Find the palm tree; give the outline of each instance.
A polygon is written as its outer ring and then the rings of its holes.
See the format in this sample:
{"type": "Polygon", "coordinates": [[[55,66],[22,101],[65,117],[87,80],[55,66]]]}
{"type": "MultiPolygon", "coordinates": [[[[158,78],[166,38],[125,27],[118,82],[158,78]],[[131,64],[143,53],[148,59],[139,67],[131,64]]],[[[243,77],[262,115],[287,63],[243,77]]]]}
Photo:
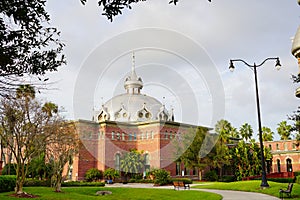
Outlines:
{"type": "Polygon", "coordinates": [[[34,87],[28,84],[24,85],[20,85],[16,90],[16,98],[25,98],[27,102],[28,101],[31,99],[34,99],[35,97],[35,91],[34,87]]]}
{"type": "Polygon", "coordinates": [[[262,140],[265,141],[273,141],[273,136],[274,132],[272,132],[272,130],[270,128],[266,127],[262,127],[262,140]]]}
{"type": "Polygon", "coordinates": [[[253,134],[253,130],[251,126],[252,125],[250,125],[247,123],[243,124],[240,128],[240,132],[241,136],[246,142],[250,139],[251,139],[251,138],[253,134]]]}
{"type": "Polygon", "coordinates": [[[126,179],[128,174],[130,175],[134,173],[140,173],[144,165],[144,160],[143,151],[141,151],[141,152],[135,149],[131,149],[130,151],[124,154],[120,161],[120,166],[123,172],[125,173],[126,177],[126,179]]]}
{"type": "Polygon", "coordinates": [[[222,119],[223,120],[218,121],[215,126],[215,132],[219,134],[219,138],[221,141],[221,143],[227,143],[229,138],[229,134],[233,131],[233,129],[230,123],[226,120],[222,119]]]}
{"type": "Polygon", "coordinates": [[[291,139],[290,134],[291,136],[292,126],[290,125],[288,125],[286,121],[283,121],[279,123],[278,126],[277,131],[280,136],[281,136],[281,140],[287,140],[291,139]]]}
{"type": "Polygon", "coordinates": [[[50,117],[52,117],[54,113],[58,113],[58,106],[55,104],[51,102],[47,102],[43,105],[42,110],[43,111],[46,113],[47,113],[48,117],[52,118],[50,117]]]}

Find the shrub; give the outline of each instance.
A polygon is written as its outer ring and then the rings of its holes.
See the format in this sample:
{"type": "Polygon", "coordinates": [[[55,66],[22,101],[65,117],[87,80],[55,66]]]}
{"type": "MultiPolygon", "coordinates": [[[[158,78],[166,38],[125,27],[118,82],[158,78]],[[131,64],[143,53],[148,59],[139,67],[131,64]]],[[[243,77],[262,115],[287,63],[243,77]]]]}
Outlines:
{"type": "Polygon", "coordinates": [[[34,187],[38,186],[49,187],[51,186],[51,181],[50,179],[46,180],[30,179],[26,179],[24,183],[24,187],[34,187]]]}
{"type": "Polygon", "coordinates": [[[16,185],[16,176],[14,175],[3,175],[1,176],[0,177],[0,192],[5,192],[14,191],[14,189],[16,185]]]}
{"type": "Polygon", "coordinates": [[[120,175],[118,171],[112,168],[109,168],[105,170],[103,174],[106,179],[113,180],[116,178],[120,177],[120,175]]]}
{"type": "Polygon", "coordinates": [[[204,178],[205,180],[210,181],[217,181],[218,180],[218,176],[216,172],[217,171],[212,170],[210,171],[205,173],[204,178]]]}
{"type": "Polygon", "coordinates": [[[16,175],[16,164],[6,164],[3,169],[2,171],[2,175],[16,175]]]}
{"type": "Polygon", "coordinates": [[[170,177],[170,173],[167,171],[163,169],[158,169],[156,170],[155,170],[151,173],[153,174],[155,178],[154,179],[154,184],[159,185],[166,185],[170,183],[171,182],[170,177]]]}
{"type": "Polygon", "coordinates": [[[299,184],[300,184],[300,175],[296,176],[296,183],[299,184]]]}
{"type": "Polygon", "coordinates": [[[96,181],[102,178],[103,176],[103,175],[102,171],[101,171],[96,168],[92,168],[88,170],[85,175],[85,180],[90,181],[88,182],[95,181],[96,181]]]}
{"type": "Polygon", "coordinates": [[[127,182],[132,183],[154,183],[154,181],[149,179],[129,179],[129,181],[127,182]]]}
{"type": "Polygon", "coordinates": [[[192,180],[188,178],[173,178],[172,177],[171,182],[176,182],[180,181],[184,183],[185,184],[192,184],[192,180]]]}
{"type": "Polygon", "coordinates": [[[236,177],[232,175],[223,175],[222,179],[218,181],[225,182],[232,182],[236,181],[236,177]]]}
{"type": "Polygon", "coordinates": [[[86,186],[97,187],[101,187],[105,186],[105,183],[103,182],[91,182],[75,181],[71,181],[69,182],[64,182],[62,183],[62,187],[75,187],[86,186]]]}

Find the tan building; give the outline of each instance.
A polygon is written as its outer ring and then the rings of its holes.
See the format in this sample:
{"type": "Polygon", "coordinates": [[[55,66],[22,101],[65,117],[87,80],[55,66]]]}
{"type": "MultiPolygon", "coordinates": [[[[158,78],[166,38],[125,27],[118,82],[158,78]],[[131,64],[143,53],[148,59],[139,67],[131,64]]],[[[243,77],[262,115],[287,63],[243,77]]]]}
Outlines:
{"type": "Polygon", "coordinates": [[[268,170],[270,170],[270,173],[294,172],[300,171],[300,158],[299,143],[295,140],[284,140],[282,141],[272,141],[264,142],[264,146],[270,149],[273,156],[272,163],[268,170]]]}

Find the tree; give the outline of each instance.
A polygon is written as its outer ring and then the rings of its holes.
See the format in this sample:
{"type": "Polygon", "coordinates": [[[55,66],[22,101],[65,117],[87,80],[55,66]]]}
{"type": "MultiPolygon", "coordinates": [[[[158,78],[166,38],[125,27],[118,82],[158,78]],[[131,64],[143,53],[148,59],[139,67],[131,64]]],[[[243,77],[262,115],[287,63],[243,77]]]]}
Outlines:
{"type": "Polygon", "coordinates": [[[265,141],[273,141],[273,134],[274,134],[270,128],[266,127],[262,127],[262,140],[265,141]]]}
{"type": "Polygon", "coordinates": [[[61,184],[63,180],[63,175],[62,177],[63,170],[66,164],[72,165],[73,157],[77,154],[79,146],[79,142],[78,135],[76,131],[76,125],[72,122],[68,122],[60,118],[53,120],[50,126],[46,127],[46,132],[49,133],[47,138],[46,145],[47,145],[46,152],[52,168],[52,173],[51,182],[56,192],[61,192],[61,184]]]}
{"type": "MultiPolygon", "coordinates": [[[[292,121],[293,122],[291,131],[294,132],[295,132],[296,138],[296,139],[299,143],[300,139],[300,106],[299,106],[296,111],[293,112],[293,114],[288,116],[288,119],[292,121]]],[[[300,75],[298,76],[300,77],[300,75]]],[[[298,79],[300,80],[300,78],[298,79]]]]}
{"type": "Polygon", "coordinates": [[[177,137],[174,141],[175,150],[174,154],[177,159],[176,161],[179,162],[183,162],[185,166],[186,167],[190,169],[198,168],[199,170],[199,178],[201,181],[202,177],[202,172],[205,168],[211,164],[210,149],[208,153],[207,151],[206,153],[206,148],[201,147],[205,145],[209,146],[214,145],[214,140],[213,136],[208,134],[208,129],[203,127],[199,127],[195,129],[193,128],[189,129],[189,131],[181,135],[181,137],[177,137]],[[206,144],[204,144],[205,138],[206,140],[206,144]]]}
{"type": "Polygon", "coordinates": [[[251,126],[252,125],[247,124],[249,123],[244,123],[240,128],[240,134],[242,138],[243,139],[247,142],[253,135],[253,130],[251,126]]]}
{"type": "MultiPolygon", "coordinates": [[[[0,82],[0,95],[5,96],[8,92],[16,89],[25,80],[27,76],[45,75],[46,72],[56,71],[59,66],[65,63],[65,58],[62,54],[64,44],[59,41],[59,35],[60,33],[56,28],[49,26],[50,22],[50,18],[45,9],[46,0],[33,0],[29,1],[9,0],[1,0],[0,3],[0,82]],[[22,76],[22,82],[20,79],[22,76]]],[[[47,79],[43,79],[45,82],[47,79]]]]}
{"type": "Polygon", "coordinates": [[[0,137],[2,141],[8,149],[13,155],[15,160],[16,166],[16,186],[15,191],[18,195],[23,193],[23,185],[28,169],[28,165],[25,164],[29,163],[43,148],[45,139],[44,129],[46,125],[45,122],[48,116],[42,111],[42,107],[41,103],[34,99],[30,98],[24,93],[23,95],[19,96],[15,93],[6,98],[2,98],[0,104],[0,114],[1,128],[0,137]]]}
{"type": "Polygon", "coordinates": [[[291,139],[290,134],[291,136],[292,126],[287,124],[287,121],[283,121],[278,124],[277,131],[281,138],[279,139],[283,140],[287,140],[291,139]]]}
{"type": "MultiPolygon", "coordinates": [[[[125,8],[131,9],[133,3],[143,2],[147,0],[113,0],[109,1],[105,0],[99,0],[98,3],[99,6],[104,8],[103,9],[102,15],[105,15],[111,22],[113,19],[113,17],[118,16],[116,15],[122,14],[122,10],[125,8]]],[[[177,4],[179,0],[169,0],[169,4],[173,4],[175,5],[177,4]]],[[[80,0],[83,5],[85,5],[87,1],[88,0],[80,0]]],[[[211,0],[207,0],[210,2],[211,2],[211,0]]]]}
{"type": "Polygon", "coordinates": [[[121,158],[120,160],[120,164],[121,170],[125,173],[126,177],[127,177],[128,174],[130,176],[135,173],[141,173],[141,171],[144,166],[144,160],[143,151],[139,151],[135,149],[131,149],[130,151],[125,153],[121,158]]]}
{"type": "Polygon", "coordinates": [[[221,180],[223,176],[223,166],[229,164],[231,156],[227,145],[229,141],[230,137],[238,138],[238,134],[236,128],[232,127],[230,123],[226,120],[221,120],[216,123],[215,128],[216,133],[219,135],[219,139],[214,148],[213,154],[214,152],[214,154],[212,162],[214,167],[216,167],[219,169],[221,180]]]}

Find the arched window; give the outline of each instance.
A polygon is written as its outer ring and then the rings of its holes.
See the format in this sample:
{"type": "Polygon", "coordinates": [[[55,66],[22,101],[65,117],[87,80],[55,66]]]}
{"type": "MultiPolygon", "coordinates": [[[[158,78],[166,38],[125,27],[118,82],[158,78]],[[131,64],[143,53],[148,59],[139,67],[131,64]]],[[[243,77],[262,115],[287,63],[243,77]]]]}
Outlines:
{"type": "Polygon", "coordinates": [[[141,140],[144,140],[144,134],[145,133],[141,132],[141,140]]]}
{"type": "Polygon", "coordinates": [[[281,164],[279,159],[277,159],[277,172],[279,172],[280,174],[281,170],[280,164],[281,166],[281,164]]]}
{"type": "Polygon", "coordinates": [[[115,169],[119,171],[120,169],[120,155],[118,152],[115,156],[115,169]]]}
{"type": "Polygon", "coordinates": [[[292,161],[289,157],[287,160],[286,158],[286,162],[287,172],[292,172],[293,171],[292,166],[292,161]]]}
{"type": "Polygon", "coordinates": [[[120,134],[121,133],[117,132],[117,137],[116,135],[118,141],[119,139],[120,141],[120,134]]]}
{"type": "Polygon", "coordinates": [[[138,134],[134,133],[134,141],[138,140],[137,139],[137,135],[138,134]]]}
{"type": "Polygon", "coordinates": [[[129,133],[129,141],[132,141],[132,133],[129,133]]]}
{"type": "Polygon", "coordinates": [[[173,138],[173,134],[171,130],[169,134],[170,136],[171,141],[173,138]]]}
{"type": "Polygon", "coordinates": [[[149,135],[147,130],[146,132],[146,140],[150,139],[149,138],[149,135]]]}
{"type": "Polygon", "coordinates": [[[176,175],[180,176],[181,174],[181,164],[182,163],[178,162],[176,164],[176,175]]]}
{"type": "Polygon", "coordinates": [[[154,139],[154,134],[152,130],[151,133],[151,139],[154,139]]]}
{"type": "Polygon", "coordinates": [[[111,134],[111,139],[114,140],[115,138],[115,133],[113,131],[111,134]]]}
{"type": "Polygon", "coordinates": [[[122,136],[122,140],[125,140],[125,133],[123,131],[122,136]]]}
{"type": "Polygon", "coordinates": [[[165,138],[167,141],[168,137],[168,132],[166,130],[165,135],[164,139],[165,138]]]}

